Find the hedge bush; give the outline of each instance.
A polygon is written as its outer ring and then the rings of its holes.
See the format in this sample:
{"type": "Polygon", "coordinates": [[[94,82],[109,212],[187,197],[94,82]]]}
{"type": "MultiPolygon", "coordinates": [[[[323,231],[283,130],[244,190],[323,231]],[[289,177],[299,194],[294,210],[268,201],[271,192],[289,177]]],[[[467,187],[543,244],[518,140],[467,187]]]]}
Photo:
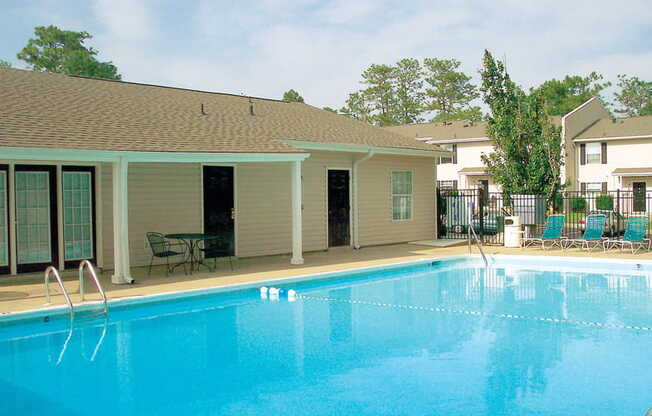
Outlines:
{"type": "Polygon", "coordinates": [[[585,198],[581,197],[576,197],[570,200],[571,210],[574,212],[585,212],[587,207],[587,202],[585,198]]]}
{"type": "Polygon", "coordinates": [[[613,210],[614,205],[613,196],[612,196],[608,194],[601,194],[596,197],[596,208],[600,210],[609,210],[609,211],[613,210]]]}

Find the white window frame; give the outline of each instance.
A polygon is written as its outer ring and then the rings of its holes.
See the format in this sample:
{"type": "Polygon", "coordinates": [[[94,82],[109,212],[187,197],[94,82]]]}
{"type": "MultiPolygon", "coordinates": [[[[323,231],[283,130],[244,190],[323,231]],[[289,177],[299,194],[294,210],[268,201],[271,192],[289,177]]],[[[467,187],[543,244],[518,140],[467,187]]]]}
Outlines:
{"type": "Polygon", "coordinates": [[[586,182],[586,192],[602,192],[602,182],[586,182]],[[592,188],[596,188],[597,189],[592,189],[592,188]]]}
{"type": "Polygon", "coordinates": [[[404,170],[392,170],[390,173],[390,191],[391,199],[390,197],[391,209],[391,217],[392,221],[397,222],[412,221],[413,217],[414,205],[414,171],[412,170],[402,169],[404,170]],[[395,194],[393,185],[394,183],[394,173],[410,173],[410,183],[411,193],[407,194],[395,194]],[[410,209],[408,218],[395,218],[394,205],[394,197],[409,197],[411,202],[410,205],[410,209]]]}
{"type": "Polygon", "coordinates": [[[437,161],[438,166],[439,165],[446,164],[453,164],[454,160],[454,144],[440,144],[439,146],[444,150],[451,152],[450,156],[440,156],[437,161]]]}
{"type": "Polygon", "coordinates": [[[602,148],[601,143],[597,142],[587,143],[586,145],[585,152],[586,164],[602,164],[602,148]]]}

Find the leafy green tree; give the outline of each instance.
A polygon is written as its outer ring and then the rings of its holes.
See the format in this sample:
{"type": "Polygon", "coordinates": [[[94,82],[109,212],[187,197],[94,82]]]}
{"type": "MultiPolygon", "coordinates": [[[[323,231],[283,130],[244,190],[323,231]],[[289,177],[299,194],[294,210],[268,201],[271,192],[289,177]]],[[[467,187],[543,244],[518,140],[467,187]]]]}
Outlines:
{"type": "Polygon", "coordinates": [[[290,89],[283,94],[283,101],[304,103],[304,98],[296,91],[292,89],[290,89]]]}
{"type": "Polygon", "coordinates": [[[423,88],[422,69],[418,60],[407,58],[401,60],[396,63],[394,77],[394,90],[396,106],[394,110],[394,116],[392,122],[395,124],[408,124],[423,121],[422,115],[423,113],[423,88]]]}
{"type": "Polygon", "coordinates": [[[373,108],[364,92],[357,92],[349,94],[344,106],[339,111],[340,113],[353,119],[369,123],[372,123],[373,108]]]}
{"type": "Polygon", "coordinates": [[[560,171],[563,161],[560,129],[552,125],[543,97],[538,93],[527,94],[512,81],[502,62],[495,60],[489,51],[485,50],[481,72],[483,97],[490,110],[486,118],[488,125],[487,130],[488,136],[494,140],[494,151],[487,155],[482,155],[483,162],[496,182],[500,183],[507,202],[513,194],[533,194],[545,196],[548,201],[554,201],[554,197],[561,188],[560,171]]]}
{"type": "Polygon", "coordinates": [[[98,51],[93,48],[84,46],[85,41],[93,37],[86,31],[78,32],[63,30],[51,25],[51,26],[39,26],[35,28],[35,38],[30,39],[25,47],[18,53],[17,57],[25,62],[35,71],[40,71],[118,80],[122,79],[116,68],[111,62],[101,62],[96,59],[98,51]]]}
{"type": "Polygon", "coordinates": [[[0,67],[2,67],[11,68],[12,66],[11,62],[4,60],[0,59],[0,67]]]}
{"type": "Polygon", "coordinates": [[[464,119],[474,121],[482,120],[482,113],[479,106],[471,106],[471,102],[480,96],[477,87],[471,83],[471,77],[459,70],[461,62],[454,59],[425,58],[424,62],[426,89],[426,97],[425,110],[437,112],[432,121],[447,121],[464,119]]]}
{"type": "Polygon", "coordinates": [[[322,107],[322,109],[333,113],[338,114],[338,111],[336,109],[326,106],[327,107],[322,107]]]}
{"type": "Polygon", "coordinates": [[[546,111],[551,115],[565,115],[594,96],[599,96],[602,91],[612,84],[609,82],[602,82],[603,76],[595,72],[592,72],[586,76],[567,76],[562,80],[553,79],[545,82],[538,87],[530,89],[531,93],[536,93],[543,99],[546,111]]]}
{"type": "Polygon", "coordinates": [[[385,126],[397,124],[395,120],[396,108],[398,100],[394,90],[395,67],[383,64],[381,65],[373,64],[362,73],[363,84],[367,86],[363,91],[364,95],[373,108],[374,113],[371,119],[374,124],[381,126],[385,126]]]}
{"type": "Polygon", "coordinates": [[[652,82],[641,80],[638,77],[621,74],[618,78],[617,86],[620,88],[620,92],[615,92],[615,98],[620,107],[614,110],[617,113],[630,117],[635,116],[652,115],[652,82]]]}

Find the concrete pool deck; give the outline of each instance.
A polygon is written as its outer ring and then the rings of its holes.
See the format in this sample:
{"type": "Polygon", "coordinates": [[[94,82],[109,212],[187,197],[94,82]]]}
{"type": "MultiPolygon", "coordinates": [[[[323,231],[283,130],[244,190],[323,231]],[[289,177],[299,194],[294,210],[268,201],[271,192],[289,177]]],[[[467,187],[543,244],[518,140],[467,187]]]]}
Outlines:
{"type": "MultiPolygon", "coordinates": [[[[322,252],[304,253],[305,264],[300,266],[291,266],[287,256],[277,256],[243,259],[234,262],[235,270],[231,272],[228,263],[219,263],[215,272],[201,271],[186,276],[180,267],[168,277],[160,266],[152,269],[152,275],[148,276],[146,267],[132,268],[132,273],[137,282],[132,285],[115,285],[111,283],[111,271],[108,270],[98,274],[109,300],[197,289],[225,287],[312,274],[332,272],[411,261],[427,258],[436,258],[469,253],[466,245],[451,247],[437,247],[408,244],[399,244],[354,250],[350,248],[337,248],[322,252]]],[[[64,305],[66,300],[59,293],[56,282],[51,282],[52,294],[52,305],[46,305],[43,278],[42,273],[17,276],[0,276],[0,316],[24,311],[64,305]]],[[[588,252],[577,249],[562,251],[558,249],[542,250],[537,248],[517,249],[498,246],[484,246],[485,254],[529,255],[613,259],[629,259],[652,260],[652,252],[643,251],[638,254],[613,250],[606,253],[600,251],[588,252]]],[[[64,272],[63,278],[65,286],[75,304],[81,302],[78,294],[79,284],[76,270],[64,272]]],[[[100,300],[92,282],[86,280],[87,301],[100,300]]],[[[473,253],[478,254],[477,248],[473,247],[473,253]]]]}

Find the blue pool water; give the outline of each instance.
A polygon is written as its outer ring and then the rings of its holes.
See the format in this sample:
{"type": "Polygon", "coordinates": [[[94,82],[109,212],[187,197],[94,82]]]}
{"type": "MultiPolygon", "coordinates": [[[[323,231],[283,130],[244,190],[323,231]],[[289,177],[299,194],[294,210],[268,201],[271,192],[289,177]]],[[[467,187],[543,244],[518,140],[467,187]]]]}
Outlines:
{"type": "Polygon", "coordinates": [[[0,324],[0,415],[462,415],[643,415],[652,404],[652,267],[632,264],[573,264],[547,259],[543,261],[500,259],[489,271],[475,260],[443,261],[288,285],[301,295],[296,301],[262,299],[256,289],[112,308],[108,321],[80,317],[70,332],[68,320],[58,317],[0,324]]]}

